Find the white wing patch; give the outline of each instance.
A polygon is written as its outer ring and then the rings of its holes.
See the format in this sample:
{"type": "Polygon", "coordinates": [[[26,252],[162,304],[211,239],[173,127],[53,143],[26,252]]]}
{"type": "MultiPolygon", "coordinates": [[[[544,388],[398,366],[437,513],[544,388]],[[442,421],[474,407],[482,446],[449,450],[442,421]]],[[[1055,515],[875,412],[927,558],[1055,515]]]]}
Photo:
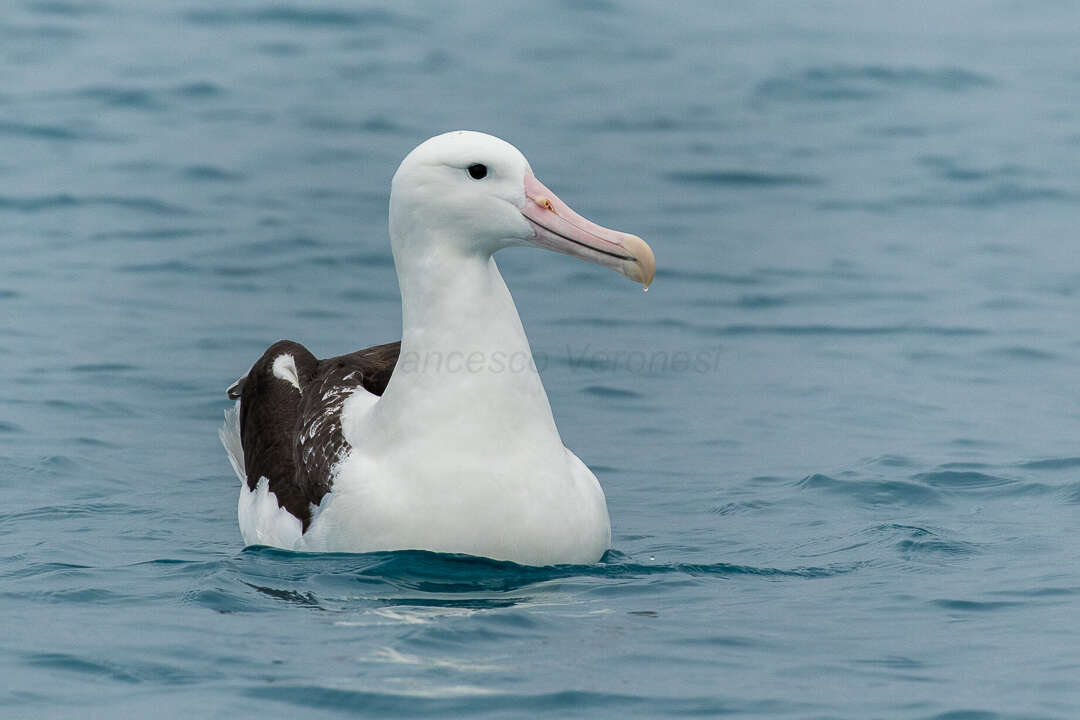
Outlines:
{"type": "Polygon", "coordinates": [[[242,445],[239,422],[240,400],[236,400],[234,407],[225,410],[225,422],[219,430],[219,437],[227,452],[231,466],[242,484],[246,484],[245,460],[242,445]]]}
{"type": "Polygon", "coordinates": [[[274,377],[278,378],[290,383],[302,394],[294,358],[291,354],[281,354],[274,359],[272,369],[274,377]]]}

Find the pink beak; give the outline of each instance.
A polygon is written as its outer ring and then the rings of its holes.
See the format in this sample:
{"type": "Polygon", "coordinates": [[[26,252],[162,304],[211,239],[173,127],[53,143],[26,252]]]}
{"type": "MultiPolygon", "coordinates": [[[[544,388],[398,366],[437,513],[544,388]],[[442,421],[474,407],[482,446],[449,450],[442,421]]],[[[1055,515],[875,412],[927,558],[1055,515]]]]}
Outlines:
{"type": "Polygon", "coordinates": [[[577,214],[536,178],[530,170],[525,175],[525,207],[520,211],[533,227],[535,234],[533,244],[609,267],[644,285],[647,290],[655,275],[655,258],[650,246],[637,236],[602,227],[577,214]]]}

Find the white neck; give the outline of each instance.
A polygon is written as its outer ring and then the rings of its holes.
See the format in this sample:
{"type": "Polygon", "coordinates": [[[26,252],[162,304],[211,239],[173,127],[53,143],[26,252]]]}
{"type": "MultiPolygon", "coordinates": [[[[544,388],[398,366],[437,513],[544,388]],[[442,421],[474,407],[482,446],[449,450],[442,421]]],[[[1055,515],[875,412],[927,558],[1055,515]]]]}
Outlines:
{"type": "Polygon", "coordinates": [[[452,429],[452,441],[462,453],[512,454],[518,443],[530,443],[529,455],[538,451],[562,453],[562,444],[515,305],[492,256],[486,253],[464,253],[454,249],[456,244],[428,237],[424,252],[399,252],[395,242],[395,260],[402,297],[403,329],[401,354],[387,389],[376,406],[383,427],[405,427],[413,442],[429,432],[438,432],[440,444],[447,444],[447,428],[452,429]]]}

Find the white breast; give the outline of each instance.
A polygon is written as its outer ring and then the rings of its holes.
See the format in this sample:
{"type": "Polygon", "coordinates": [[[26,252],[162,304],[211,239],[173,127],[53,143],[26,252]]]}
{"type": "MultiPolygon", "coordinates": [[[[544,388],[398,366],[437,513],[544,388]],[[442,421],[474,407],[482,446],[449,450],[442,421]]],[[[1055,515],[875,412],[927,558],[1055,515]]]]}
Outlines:
{"type": "Polygon", "coordinates": [[[463,455],[428,454],[418,446],[416,455],[367,453],[364,448],[355,449],[339,467],[332,492],[324,500],[301,544],[303,550],[363,552],[381,550],[423,549],[439,552],[470,554],[534,565],[596,562],[610,546],[610,526],[604,494],[596,478],[574,454],[563,448],[562,456],[546,468],[486,466],[463,455]],[[423,458],[439,458],[433,463],[423,458]]]}

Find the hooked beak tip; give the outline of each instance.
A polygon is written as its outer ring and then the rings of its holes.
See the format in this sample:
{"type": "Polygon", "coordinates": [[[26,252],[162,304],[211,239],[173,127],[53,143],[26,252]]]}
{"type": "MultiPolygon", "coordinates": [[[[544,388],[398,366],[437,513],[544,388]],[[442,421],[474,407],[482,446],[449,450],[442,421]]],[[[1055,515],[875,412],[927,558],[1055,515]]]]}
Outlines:
{"type": "Polygon", "coordinates": [[[642,284],[647,291],[654,279],[656,266],[654,253],[649,245],[637,235],[626,235],[623,240],[623,248],[631,255],[633,259],[625,262],[624,273],[633,280],[642,284]]]}

